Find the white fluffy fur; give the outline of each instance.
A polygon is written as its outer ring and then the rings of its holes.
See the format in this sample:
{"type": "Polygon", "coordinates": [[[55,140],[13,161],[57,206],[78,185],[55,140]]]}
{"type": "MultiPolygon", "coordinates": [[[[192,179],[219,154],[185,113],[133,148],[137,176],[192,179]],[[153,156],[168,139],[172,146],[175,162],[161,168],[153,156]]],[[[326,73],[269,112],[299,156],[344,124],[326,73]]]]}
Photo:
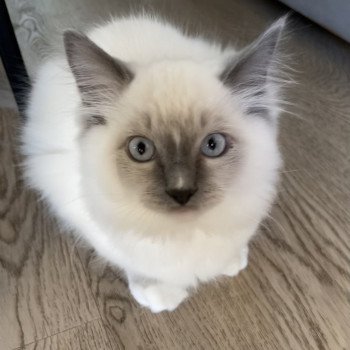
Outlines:
{"type": "Polygon", "coordinates": [[[107,127],[94,127],[82,136],[82,126],[80,112],[80,96],[73,77],[64,56],[48,60],[40,69],[32,93],[27,113],[28,119],[23,132],[23,151],[26,156],[26,176],[31,186],[39,190],[62,220],[88,241],[100,255],[122,268],[128,277],[131,292],[138,302],[155,312],[174,309],[188,294],[188,289],[197,285],[199,281],[207,281],[221,275],[235,275],[247,265],[247,245],[262,219],[267,213],[274,197],[280,159],[276,139],[276,127],[262,118],[243,116],[239,103],[216,77],[222,68],[224,60],[235,51],[231,50],[223,51],[217,46],[198,38],[185,37],[176,29],[157,20],[144,18],[129,18],[114,21],[91,31],[88,36],[109,54],[131,64],[138,77],[126,93],[117,111],[109,111],[107,127]],[[231,117],[232,125],[240,136],[245,156],[239,171],[221,203],[199,215],[186,213],[169,215],[150,210],[138,200],[137,193],[127,193],[118,183],[118,175],[111,154],[123,120],[114,115],[121,115],[127,120],[129,110],[148,103],[151,98],[160,100],[162,105],[179,110],[185,106],[191,105],[195,108],[200,105],[231,117]],[[179,79],[168,79],[164,87],[169,72],[179,79]]]}

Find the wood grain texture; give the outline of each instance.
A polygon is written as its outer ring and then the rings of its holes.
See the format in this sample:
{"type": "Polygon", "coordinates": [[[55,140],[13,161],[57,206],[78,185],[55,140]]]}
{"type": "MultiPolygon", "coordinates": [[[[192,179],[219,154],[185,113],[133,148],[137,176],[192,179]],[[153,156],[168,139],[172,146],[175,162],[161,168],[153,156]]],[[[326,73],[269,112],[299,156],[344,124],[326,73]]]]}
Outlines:
{"type": "Polygon", "coordinates": [[[79,259],[73,248],[73,239],[57,234],[59,230],[35,195],[23,188],[20,173],[20,159],[17,154],[15,134],[17,117],[15,113],[2,109],[0,115],[0,260],[0,350],[12,349],[65,330],[100,317],[94,298],[88,286],[84,271],[79,259]]]}
{"type": "MultiPolygon", "coordinates": [[[[350,350],[350,77],[350,49],[349,45],[300,17],[293,15],[291,31],[285,44],[288,62],[294,70],[292,76],[297,83],[290,86],[286,92],[287,99],[291,104],[281,119],[280,145],[285,161],[278,199],[269,218],[261,225],[261,230],[251,244],[249,267],[236,278],[224,278],[200,287],[197,293],[172,313],[153,314],[137,305],[131,296],[122,275],[114,268],[102,263],[86,248],[78,247],[76,252],[71,237],[57,235],[58,229],[51,221],[42,205],[35,202],[35,195],[24,190],[19,180],[18,158],[12,144],[14,117],[8,112],[2,112],[1,136],[0,209],[0,349],[11,349],[28,344],[27,349],[202,349],[350,350]]],[[[256,0],[198,0],[102,1],[82,0],[56,2],[52,0],[15,0],[8,3],[31,74],[35,72],[37,61],[49,47],[48,38],[53,35],[54,27],[63,27],[73,22],[75,28],[83,28],[89,20],[106,18],[107,13],[122,14],[142,8],[159,13],[173,22],[186,26],[190,32],[199,32],[212,39],[244,45],[258,35],[266,25],[287,10],[276,2],[256,0]]]]}
{"type": "Polygon", "coordinates": [[[95,320],[60,333],[44,339],[32,344],[25,346],[24,350],[62,350],[66,349],[83,350],[113,350],[108,340],[103,326],[102,325],[100,320],[95,320]]]}

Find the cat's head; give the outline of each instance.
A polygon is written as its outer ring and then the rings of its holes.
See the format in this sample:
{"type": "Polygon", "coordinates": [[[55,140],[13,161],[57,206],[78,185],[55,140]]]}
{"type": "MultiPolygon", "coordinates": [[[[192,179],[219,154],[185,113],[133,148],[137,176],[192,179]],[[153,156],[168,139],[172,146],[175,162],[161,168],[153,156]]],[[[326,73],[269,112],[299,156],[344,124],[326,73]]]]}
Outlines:
{"type": "Polygon", "coordinates": [[[255,42],[239,53],[226,53],[216,61],[204,59],[200,62],[188,60],[167,60],[142,66],[132,62],[123,62],[105,52],[86,36],[72,32],[65,33],[65,46],[68,60],[81,96],[83,124],[81,140],[83,186],[94,212],[102,217],[125,215],[141,219],[153,212],[166,217],[187,212],[202,214],[214,210],[251,210],[256,207],[253,211],[266,210],[273,195],[279,161],[276,139],[276,119],[278,114],[276,72],[277,64],[276,49],[285,20],[280,20],[271,27],[255,42]]]}

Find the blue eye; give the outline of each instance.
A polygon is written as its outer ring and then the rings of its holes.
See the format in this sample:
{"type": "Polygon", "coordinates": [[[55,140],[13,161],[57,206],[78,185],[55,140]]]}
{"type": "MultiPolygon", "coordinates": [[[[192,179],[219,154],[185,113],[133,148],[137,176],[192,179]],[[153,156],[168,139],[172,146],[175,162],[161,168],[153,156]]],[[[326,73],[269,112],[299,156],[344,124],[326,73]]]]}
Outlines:
{"type": "Polygon", "coordinates": [[[203,141],[201,145],[201,150],[202,154],[208,157],[212,157],[212,158],[221,156],[225,151],[227,149],[226,145],[227,145],[226,137],[222,134],[218,133],[214,133],[206,136],[203,141]]]}
{"type": "Polygon", "coordinates": [[[152,159],[155,152],[155,147],[153,143],[153,142],[146,138],[138,136],[134,137],[129,141],[128,148],[131,158],[139,162],[146,162],[152,159]]]}

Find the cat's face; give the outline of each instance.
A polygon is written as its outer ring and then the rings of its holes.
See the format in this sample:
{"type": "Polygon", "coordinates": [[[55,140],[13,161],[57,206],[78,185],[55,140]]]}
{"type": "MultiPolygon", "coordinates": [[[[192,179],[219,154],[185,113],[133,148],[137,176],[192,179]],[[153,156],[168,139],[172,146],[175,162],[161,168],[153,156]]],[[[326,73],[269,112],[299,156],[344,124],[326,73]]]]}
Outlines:
{"type": "Polygon", "coordinates": [[[167,117],[155,114],[151,116],[144,113],[136,117],[128,124],[121,141],[116,150],[116,163],[119,181],[131,192],[138,192],[140,200],[146,207],[165,212],[170,211],[198,210],[212,207],[222,200],[225,193],[234,179],[235,173],[239,167],[239,145],[238,140],[234,135],[234,130],[228,126],[224,127],[225,123],[222,117],[203,110],[196,115],[191,114],[187,116],[179,115],[171,115],[167,117]]]}
{"type": "MultiPolygon", "coordinates": [[[[106,112],[106,125],[92,126],[85,132],[89,143],[93,143],[95,148],[100,146],[109,157],[104,164],[108,163],[109,169],[102,172],[112,174],[107,181],[101,178],[99,182],[106,192],[110,189],[119,189],[113,200],[123,199],[124,203],[141,203],[145,208],[164,213],[200,212],[218,205],[223,199],[235,181],[235,176],[241,167],[244,139],[242,132],[244,128],[238,107],[232,112],[232,101],[227,90],[216,76],[197,65],[188,63],[157,64],[136,76],[126,92],[116,102],[115,107],[106,112]],[[165,86],[161,85],[162,80],[169,83],[165,86]],[[93,141],[88,138],[90,134],[95,137],[93,141]],[[101,132],[95,134],[95,129],[101,132]]],[[[93,170],[97,172],[105,166],[102,164],[93,170]]],[[[95,159],[93,163],[98,165],[99,159],[95,159]]],[[[89,162],[93,155],[88,152],[89,162]]]]}
{"type": "Polygon", "coordinates": [[[228,205],[240,215],[264,211],[273,196],[279,159],[275,135],[276,120],[275,87],[269,79],[277,41],[283,25],[279,24],[267,31],[259,40],[238,56],[234,56],[228,63],[223,61],[197,63],[189,61],[156,63],[148,67],[129,66],[111,57],[85,37],[73,33],[66,36],[67,57],[82,97],[83,109],[86,113],[82,147],[83,163],[83,184],[90,197],[97,199],[91,204],[94,211],[111,216],[117,211],[123,215],[145,219],[144,213],[151,211],[168,215],[185,212],[203,213],[215,207],[226,211],[228,205]]]}

